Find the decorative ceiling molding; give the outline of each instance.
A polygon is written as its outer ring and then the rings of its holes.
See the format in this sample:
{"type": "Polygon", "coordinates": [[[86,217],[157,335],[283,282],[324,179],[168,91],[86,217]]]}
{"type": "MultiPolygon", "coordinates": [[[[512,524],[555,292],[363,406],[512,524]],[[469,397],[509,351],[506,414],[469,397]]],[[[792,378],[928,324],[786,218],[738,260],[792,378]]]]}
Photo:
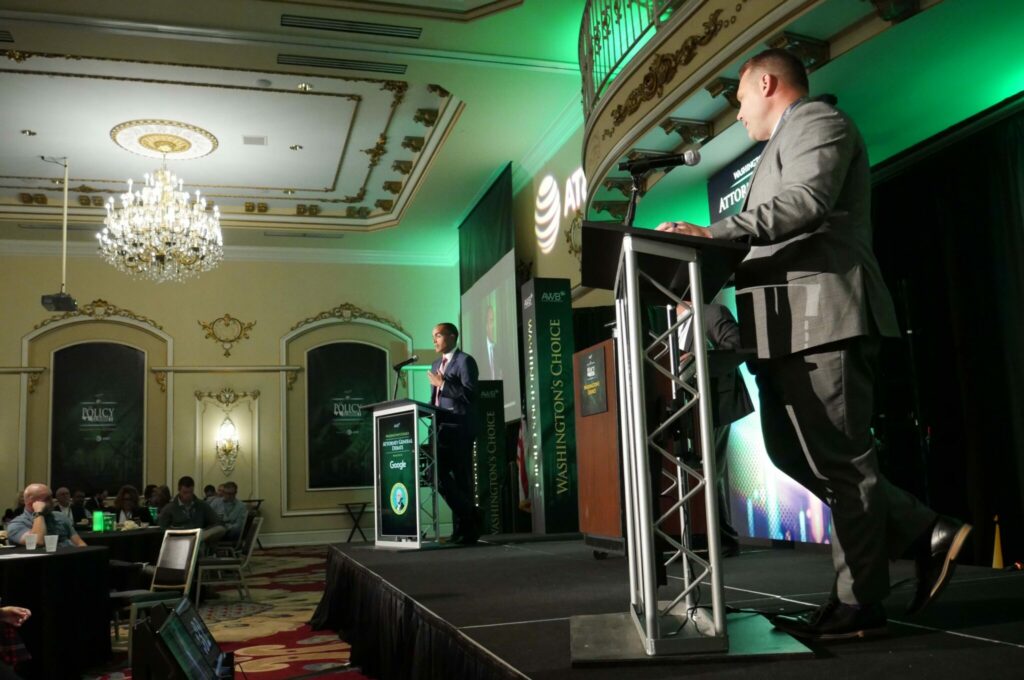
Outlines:
{"type": "Polygon", "coordinates": [[[449,9],[433,5],[429,0],[421,0],[417,2],[392,2],[384,0],[374,0],[370,2],[358,0],[263,0],[299,5],[363,11],[375,13],[398,14],[405,16],[414,16],[451,21],[468,22],[521,5],[524,0],[481,0],[477,2],[463,2],[470,7],[464,9],[449,9]]]}
{"type": "Polygon", "coordinates": [[[363,320],[370,321],[397,330],[407,337],[411,337],[398,322],[365,310],[351,303],[343,303],[333,308],[322,312],[312,317],[307,318],[295,324],[289,329],[289,333],[309,325],[326,320],[334,320],[345,323],[363,320]]]}
{"type": "Polygon", "coordinates": [[[158,330],[163,331],[162,327],[153,320],[130,311],[113,305],[102,299],[97,299],[89,303],[81,306],[75,311],[52,316],[35,325],[32,330],[37,330],[55,322],[78,317],[83,317],[101,321],[122,318],[132,319],[150,326],[158,330]]]}
{"type": "Polygon", "coordinates": [[[229,358],[232,347],[243,339],[250,339],[250,332],[257,322],[244,322],[227,314],[208,323],[200,320],[196,321],[205,332],[205,339],[211,339],[220,344],[224,351],[224,356],[229,358]]]}
{"type": "Polygon", "coordinates": [[[377,43],[355,41],[340,35],[336,38],[319,35],[312,37],[289,34],[178,26],[146,22],[6,10],[0,10],[0,18],[38,24],[54,24],[86,27],[96,31],[162,40],[170,38],[187,41],[237,46],[241,44],[295,47],[330,50],[332,56],[344,52],[385,55],[390,58],[400,57],[431,62],[456,62],[468,65],[502,67],[543,72],[579,74],[577,62],[564,62],[523,57],[406,46],[385,45],[377,43]]]}
{"type": "MultiPolygon", "coordinates": [[[[37,100],[55,86],[53,78],[66,78],[69,87],[79,79],[92,83],[86,87],[105,90],[105,96],[90,101],[109,101],[110,96],[126,96],[127,82],[150,88],[153,95],[164,95],[166,88],[211,88],[223,92],[223,98],[196,97],[189,120],[204,120],[209,137],[231,135],[231,144],[207,165],[198,166],[200,178],[190,169],[189,189],[198,188],[222,211],[221,228],[266,228],[271,226],[330,231],[372,231],[397,226],[463,108],[463,103],[437,84],[411,85],[403,81],[344,78],[325,80],[318,74],[291,74],[166,63],[90,58],[49,53],[1,52],[8,60],[26,64],[26,68],[0,68],[0,79],[27,79],[37,100]],[[253,155],[233,139],[237,133],[266,133],[262,130],[236,130],[224,112],[224,96],[238,100],[238,107],[252,106],[254,98],[278,109],[259,122],[277,134],[274,147],[264,152],[275,159],[259,177],[253,176],[253,163],[239,161],[253,155]],[[292,102],[293,97],[331,98],[352,104],[321,104],[315,111],[292,102]],[[305,135],[316,128],[317,145],[291,144],[288,160],[280,155],[291,137],[305,135]],[[317,128],[312,121],[292,119],[329,114],[338,117],[334,128],[317,128]],[[307,77],[316,87],[287,88],[271,87],[272,82],[284,83],[307,77]],[[294,167],[291,152],[312,155],[294,167]],[[390,140],[404,140],[401,147],[417,154],[411,158],[390,140]],[[370,157],[370,163],[357,160],[356,148],[370,157]],[[254,87],[251,75],[267,75],[254,87]],[[328,162],[334,168],[330,177],[322,172],[328,162]],[[262,210],[244,210],[249,204],[265,206],[262,210]],[[130,69],[117,68],[114,64],[131,64],[130,69]]],[[[112,176],[114,163],[96,140],[79,136],[83,147],[67,151],[69,156],[88,159],[77,164],[79,174],[71,178],[84,221],[98,224],[104,220],[103,201],[84,194],[120,195],[124,179],[112,176]]],[[[21,152],[16,165],[9,164],[0,178],[0,188],[43,199],[24,203],[20,213],[7,205],[0,208],[12,220],[38,221],[47,193],[58,195],[61,188],[49,177],[35,176],[38,171],[21,152]]],[[[109,118],[105,109],[97,103],[81,117],[109,118]]],[[[20,107],[31,108],[34,104],[24,97],[20,107]]]]}
{"type": "Polygon", "coordinates": [[[198,390],[194,391],[194,395],[197,400],[210,399],[215,400],[223,408],[229,411],[240,401],[247,399],[255,400],[259,398],[260,394],[260,390],[254,390],[250,392],[242,392],[240,393],[229,387],[225,387],[217,392],[205,392],[198,390]]]}

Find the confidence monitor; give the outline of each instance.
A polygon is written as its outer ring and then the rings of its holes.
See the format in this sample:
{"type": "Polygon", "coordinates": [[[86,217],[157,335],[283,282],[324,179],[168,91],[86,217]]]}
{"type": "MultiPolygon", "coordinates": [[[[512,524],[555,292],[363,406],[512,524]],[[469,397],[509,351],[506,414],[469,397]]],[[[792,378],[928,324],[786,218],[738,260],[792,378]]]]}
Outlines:
{"type": "Polygon", "coordinates": [[[232,661],[225,662],[226,655],[222,652],[202,620],[187,598],[183,598],[167,616],[157,633],[158,638],[166,647],[177,664],[180,671],[189,679],[212,680],[225,677],[232,677],[232,661]]]}

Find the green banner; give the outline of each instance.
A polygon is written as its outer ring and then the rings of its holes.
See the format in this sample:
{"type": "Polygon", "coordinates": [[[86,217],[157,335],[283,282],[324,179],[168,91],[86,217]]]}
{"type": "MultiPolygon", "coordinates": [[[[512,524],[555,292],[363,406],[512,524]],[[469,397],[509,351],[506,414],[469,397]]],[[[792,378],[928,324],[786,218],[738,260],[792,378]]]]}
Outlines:
{"type": "Polygon", "coordinates": [[[416,421],[414,412],[408,412],[377,418],[377,432],[379,471],[380,479],[378,504],[381,530],[380,535],[417,537],[417,515],[418,501],[415,470],[415,435],[416,421]]]}
{"type": "Polygon", "coordinates": [[[54,351],[51,432],[51,483],[55,489],[59,486],[89,490],[107,489],[112,495],[125,483],[141,488],[143,481],[145,365],[145,356],[142,351],[126,345],[104,342],[90,342],[70,346],[54,351]]]}
{"type": "Polygon", "coordinates": [[[478,382],[478,396],[476,407],[478,422],[476,430],[478,434],[475,441],[473,465],[475,492],[475,502],[483,517],[483,533],[488,535],[509,531],[510,518],[504,517],[502,499],[510,487],[509,468],[506,453],[503,384],[500,380],[478,382]]]}
{"type": "Polygon", "coordinates": [[[306,355],[308,449],[308,489],[363,487],[371,485],[373,473],[371,453],[373,433],[369,413],[362,411],[360,407],[387,399],[389,366],[387,354],[383,349],[360,342],[335,342],[310,349],[306,355]]]}
{"type": "Polygon", "coordinates": [[[522,286],[523,314],[523,343],[526,366],[527,437],[526,441],[533,527],[535,533],[569,532],[578,530],[577,480],[574,416],[573,338],[570,284],[567,279],[533,279],[522,286]]]}

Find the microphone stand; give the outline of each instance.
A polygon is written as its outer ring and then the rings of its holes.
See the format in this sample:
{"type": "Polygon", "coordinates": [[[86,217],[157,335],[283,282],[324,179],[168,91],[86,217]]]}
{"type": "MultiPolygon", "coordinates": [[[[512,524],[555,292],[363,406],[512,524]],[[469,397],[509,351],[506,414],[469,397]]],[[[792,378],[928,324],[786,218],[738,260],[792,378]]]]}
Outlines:
{"type": "Polygon", "coordinates": [[[401,368],[395,369],[396,376],[395,379],[395,384],[392,397],[392,401],[397,400],[397,393],[400,380],[401,368]]]}
{"type": "Polygon", "coordinates": [[[632,227],[634,222],[636,207],[639,200],[646,192],[643,179],[649,170],[638,171],[635,167],[630,167],[629,171],[631,175],[631,190],[626,213],[622,224],[627,227],[632,227]]]}

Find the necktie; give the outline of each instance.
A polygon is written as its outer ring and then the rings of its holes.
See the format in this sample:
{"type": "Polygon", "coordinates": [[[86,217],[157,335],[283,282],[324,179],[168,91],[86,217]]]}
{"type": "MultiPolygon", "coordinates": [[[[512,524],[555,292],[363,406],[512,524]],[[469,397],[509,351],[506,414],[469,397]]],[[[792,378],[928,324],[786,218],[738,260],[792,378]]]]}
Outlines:
{"type": "MultiPolygon", "coordinates": [[[[447,362],[447,357],[443,357],[439,367],[439,374],[443,376],[444,372],[447,362]]],[[[440,386],[436,388],[435,399],[435,406],[440,406],[441,390],[440,386]]]]}

